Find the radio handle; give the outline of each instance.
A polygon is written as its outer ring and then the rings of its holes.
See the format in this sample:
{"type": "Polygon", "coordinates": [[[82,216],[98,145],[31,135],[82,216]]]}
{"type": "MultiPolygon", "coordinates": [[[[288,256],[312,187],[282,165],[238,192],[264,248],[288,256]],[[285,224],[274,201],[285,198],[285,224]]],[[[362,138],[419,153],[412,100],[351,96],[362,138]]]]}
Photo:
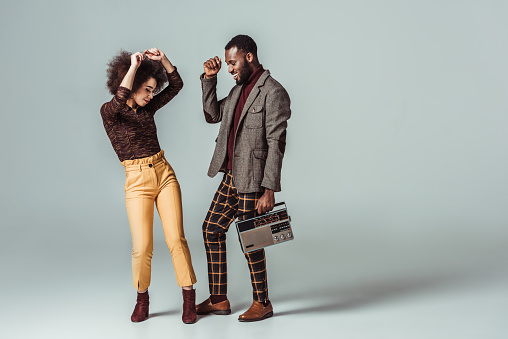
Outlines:
{"type": "Polygon", "coordinates": [[[281,205],[286,205],[285,202],[278,202],[280,203],[276,203],[274,206],[274,208],[281,205]]]}
{"type": "MultiPolygon", "coordinates": [[[[256,211],[254,210],[255,211],[250,211],[244,212],[240,214],[236,215],[236,218],[238,218],[246,214],[253,213],[256,211]]],[[[285,202],[281,202],[274,204],[274,208],[282,205],[286,206],[285,202]]],[[[263,215],[265,214],[260,214],[263,215]]]]}

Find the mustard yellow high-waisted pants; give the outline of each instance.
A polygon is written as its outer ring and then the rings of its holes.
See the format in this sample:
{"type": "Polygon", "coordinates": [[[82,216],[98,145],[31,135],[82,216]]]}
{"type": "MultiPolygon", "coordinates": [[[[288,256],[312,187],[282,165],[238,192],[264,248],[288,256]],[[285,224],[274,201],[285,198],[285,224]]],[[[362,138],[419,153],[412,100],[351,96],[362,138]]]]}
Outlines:
{"type": "Polygon", "coordinates": [[[171,253],[177,282],[179,286],[191,286],[197,281],[192,265],[190,252],[185,237],[183,227],[183,218],[180,187],[173,169],[164,157],[163,150],[152,156],[139,159],[122,161],[126,172],[125,192],[127,212],[131,231],[133,247],[132,256],[133,283],[139,292],[149,287],[151,278],[151,261],[153,249],[153,220],[155,203],[162,222],[166,242],[171,253]]]}

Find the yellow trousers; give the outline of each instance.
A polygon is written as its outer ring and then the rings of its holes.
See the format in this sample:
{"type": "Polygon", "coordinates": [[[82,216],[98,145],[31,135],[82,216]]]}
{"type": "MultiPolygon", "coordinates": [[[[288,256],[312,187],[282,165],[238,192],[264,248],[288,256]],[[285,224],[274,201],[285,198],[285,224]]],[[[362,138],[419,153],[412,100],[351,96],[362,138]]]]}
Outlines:
{"type": "Polygon", "coordinates": [[[132,260],[133,282],[139,292],[149,287],[151,278],[151,261],[153,249],[153,228],[154,202],[162,222],[166,242],[171,253],[176,279],[179,286],[187,286],[192,285],[197,281],[192,265],[190,252],[185,237],[183,227],[183,218],[180,187],[173,169],[164,157],[164,152],[162,151],[150,157],[132,160],[126,160],[121,163],[125,166],[126,176],[125,189],[126,205],[133,243],[132,260]]]}

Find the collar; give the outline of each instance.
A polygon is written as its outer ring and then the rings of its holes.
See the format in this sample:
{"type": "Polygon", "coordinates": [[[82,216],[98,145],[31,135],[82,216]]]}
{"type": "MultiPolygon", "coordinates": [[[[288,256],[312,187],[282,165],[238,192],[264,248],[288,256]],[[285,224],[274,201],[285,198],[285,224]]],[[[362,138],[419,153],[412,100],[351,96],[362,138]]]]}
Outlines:
{"type": "Polygon", "coordinates": [[[248,85],[256,82],[263,73],[265,71],[262,65],[260,65],[250,76],[246,82],[245,85],[248,85]]]}

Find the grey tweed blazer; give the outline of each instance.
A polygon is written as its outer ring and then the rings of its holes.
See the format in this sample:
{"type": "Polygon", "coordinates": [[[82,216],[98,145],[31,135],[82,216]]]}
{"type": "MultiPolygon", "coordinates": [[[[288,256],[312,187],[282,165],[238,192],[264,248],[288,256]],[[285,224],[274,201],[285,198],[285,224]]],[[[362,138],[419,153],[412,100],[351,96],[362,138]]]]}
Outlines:
{"type": "MultiPolygon", "coordinates": [[[[285,149],[287,121],[291,116],[289,95],[283,87],[270,76],[270,72],[266,70],[258,80],[249,95],[241,114],[234,145],[234,155],[232,172],[235,185],[240,193],[263,192],[265,187],[277,192],[281,190],[280,182],[282,163],[285,149]]],[[[234,113],[241,91],[242,86],[237,85],[232,89],[227,97],[221,100],[217,100],[216,88],[217,82],[217,76],[205,80],[204,75],[201,75],[203,107],[206,121],[210,123],[221,123],[215,149],[208,172],[209,177],[213,177],[220,171],[224,171],[226,167],[228,136],[233,123],[234,113]]]]}

